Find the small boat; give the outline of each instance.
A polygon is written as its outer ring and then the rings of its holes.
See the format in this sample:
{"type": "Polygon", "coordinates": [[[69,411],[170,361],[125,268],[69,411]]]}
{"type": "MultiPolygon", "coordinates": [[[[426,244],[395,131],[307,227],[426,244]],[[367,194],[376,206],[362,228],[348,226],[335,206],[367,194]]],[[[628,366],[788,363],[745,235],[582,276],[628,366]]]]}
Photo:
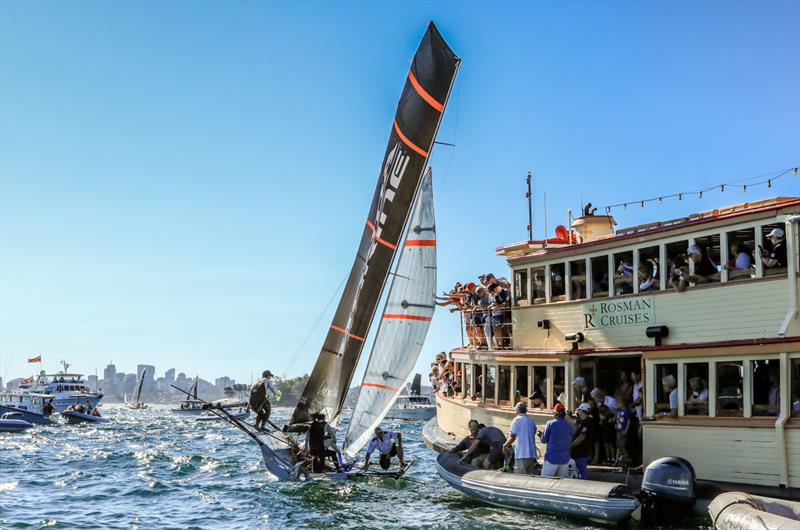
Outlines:
{"type": "Polygon", "coordinates": [[[47,425],[52,423],[50,419],[52,413],[54,409],[53,405],[54,395],[50,394],[43,394],[25,390],[21,391],[12,391],[0,392],[0,414],[9,413],[17,413],[21,415],[21,419],[30,423],[47,425]]]}
{"type": "Polygon", "coordinates": [[[605,524],[615,524],[627,522],[640,503],[630,488],[625,484],[562,478],[554,478],[476,469],[471,466],[459,463],[460,453],[441,453],[437,459],[437,469],[440,476],[453,487],[470,497],[493,505],[525,510],[545,512],[586,519],[605,524]]]}
{"type": "MultiPolygon", "coordinates": [[[[209,411],[208,413],[197,417],[194,421],[225,421],[228,419],[224,417],[209,411]]],[[[228,411],[228,416],[232,418],[242,420],[248,418],[250,415],[249,411],[244,410],[240,410],[236,412],[228,411]]]]}
{"type": "Polygon", "coordinates": [[[757,530],[797,530],[800,526],[800,501],[793,501],[753,495],[741,492],[727,492],[719,495],[709,504],[708,511],[716,530],[738,530],[742,529],[757,530]]]}
{"type": "Polygon", "coordinates": [[[396,419],[414,421],[429,420],[435,416],[436,412],[436,406],[432,397],[421,395],[421,374],[416,374],[411,386],[411,391],[407,394],[400,395],[386,415],[386,419],[396,419]]]}
{"type": "Polygon", "coordinates": [[[67,410],[61,413],[61,415],[67,422],[68,424],[91,423],[105,423],[109,421],[109,419],[105,417],[88,414],[74,410],[67,410]]]}
{"type": "Polygon", "coordinates": [[[147,370],[143,369],[138,382],[136,390],[134,394],[134,398],[132,402],[127,402],[127,393],[125,397],[125,402],[128,408],[136,410],[141,410],[147,408],[147,404],[141,400],[141,395],[144,381],[147,370]]]}
{"type": "Polygon", "coordinates": [[[20,432],[34,427],[34,424],[24,420],[21,413],[15,412],[6,412],[0,418],[0,432],[20,432]]]}
{"type": "Polygon", "coordinates": [[[198,377],[196,376],[191,387],[187,394],[187,398],[180,402],[180,407],[171,409],[171,412],[177,414],[183,414],[198,415],[203,413],[206,402],[198,398],[198,393],[197,389],[198,385],[198,377]]]}

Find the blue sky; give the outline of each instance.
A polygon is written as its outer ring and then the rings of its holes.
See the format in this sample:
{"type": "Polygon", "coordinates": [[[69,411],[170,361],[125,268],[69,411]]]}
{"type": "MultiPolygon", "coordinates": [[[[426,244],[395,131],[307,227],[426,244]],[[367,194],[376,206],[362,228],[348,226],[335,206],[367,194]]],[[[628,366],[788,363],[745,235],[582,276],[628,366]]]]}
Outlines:
{"type": "MultiPolygon", "coordinates": [[[[796,2],[414,3],[141,2],[0,2],[0,377],[29,375],[25,357],[41,352],[51,370],[62,357],[87,374],[113,360],[125,372],[141,362],[211,378],[226,374],[242,381],[264,368],[294,376],[312,367],[333,310],[312,327],[351,266],[408,66],[428,20],[434,20],[463,62],[439,137],[457,148],[437,148],[431,159],[437,203],[440,289],[483,272],[508,270],[493,251],[498,245],[526,239],[525,173],[535,171],[535,235],[543,236],[543,191],[547,192],[550,231],[584,200],[603,205],[698,188],[795,166],[800,158],[800,4],[796,2]]],[[[800,194],[798,178],[786,178],[766,187],[614,212],[623,227],[760,197],[800,194]]],[[[458,318],[442,311],[435,317],[419,366],[423,371],[433,353],[458,343],[458,318]]]]}

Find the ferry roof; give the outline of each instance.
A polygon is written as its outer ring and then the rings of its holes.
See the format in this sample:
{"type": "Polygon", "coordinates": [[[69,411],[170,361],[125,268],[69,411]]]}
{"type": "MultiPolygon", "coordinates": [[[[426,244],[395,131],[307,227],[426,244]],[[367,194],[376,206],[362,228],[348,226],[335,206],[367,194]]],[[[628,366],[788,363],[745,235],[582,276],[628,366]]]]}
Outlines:
{"type": "Polygon", "coordinates": [[[754,202],[737,204],[691,214],[685,217],[643,224],[616,230],[614,234],[596,239],[590,242],[570,245],[564,244],[551,245],[543,249],[541,244],[524,241],[501,246],[496,249],[496,255],[507,257],[509,264],[520,264],[540,258],[580,253],[585,251],[617,246],[639,239],[645,240],[663,237],[671,232],[691,231],[703,224],[726,221],[733,223],[745,220],[744,217],[765,214],[788,208],[800,207],[800,197],[776,197],[754,202]]]}
{"type": "Polygon", "coordinates": [[[58,373],[54,374],[43,374],[39,376],[41,377],[61,377],[82,378],[84,374],[70,373],[58,373]]]}

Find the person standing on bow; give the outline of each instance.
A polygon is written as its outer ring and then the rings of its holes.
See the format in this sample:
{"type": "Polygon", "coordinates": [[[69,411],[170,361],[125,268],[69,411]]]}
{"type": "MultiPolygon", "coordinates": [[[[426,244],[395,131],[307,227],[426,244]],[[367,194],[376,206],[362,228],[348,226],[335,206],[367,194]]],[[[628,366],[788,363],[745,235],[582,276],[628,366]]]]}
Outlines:
{"type": "Polygon", "coordinates": [[[535,436],[537,429],[535,422],[527,414],[527,406],[525,402],[520,401],[516,406],[516,410],[517,414],[512,421],[508,439],[503,446],[503,452],[507,453],[511,450],[511,446],[515,444],[514,449],[514,473],[525,474],[532,475],[535,471],[537,452],[535,441],[535,436]]]}
{"type": "Polygon", "coordinates": [[[404,466],[402,439],[401,433],[392,431],[383,431],[380,427],[376,427],[374,431],[374,435],[367,448],[363,470],[366,471],[369,467],[371,454],[377,449],[380,455],[379,460],[379,464],[382,469],[387,470],[391,464],[391,457],[396,456],[399,458],[399,466],[404,466]]]}
{"type": "Polygon", "coordinates": [[[547,422],[544,430],[540,437],[541,441],[547,444],[541,476],[546,477],[569,477],[569,468],[570,452],[573,435],[572,426],[566,420],[566,410],[563,404],[559,403],[554,408],[554,419],[547,422]]]}
{"type": "Polygon", "coordinates": [[[249,401],[249,405],[257,416],[255,424],[257,429],[263,429],[268,421],[271,413],[271,400],[276,397],[277,393],[274,387],[273,380],[273,375],[270,370],[265,370],[262,374],[262,378],[252,386],[249,401]]]}

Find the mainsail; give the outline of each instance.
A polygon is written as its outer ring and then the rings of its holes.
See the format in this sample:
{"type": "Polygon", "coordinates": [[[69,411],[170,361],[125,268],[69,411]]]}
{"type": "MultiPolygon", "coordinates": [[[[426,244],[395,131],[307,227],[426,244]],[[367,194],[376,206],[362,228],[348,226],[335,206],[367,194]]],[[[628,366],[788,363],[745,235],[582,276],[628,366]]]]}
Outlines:
{"type": "Polygon", "coordinates": [[[324,412],[330,422],[335,423],[341,410],[381,295],[423,173],[427,163],[460,61],[446,43],[434,24],[430,23],[414,57],[397,108],[380,174],[353,267],[314,368],[291,420],[292,424],[310,421],[312,413],[324,412]]]}
{"type": "Polygon", "coordinates": [[[146,372],[146,369],[143,369],[140,377],[138,383],[133,403],[137,405],[141,402],[141,394],[144,380],[146,372]]]}
{"type": "Polygon", "coordinates": [[[429,168],[422,180],[420,192],[415,202],[406,237],[390,286],[385,309],[382,316],[344,443],[344,450],[352,459],[369,439],[374,428],[380,423],[395,401],[412,371],[420,353],[434,313],[437,270],[436,265],[436,241],[431,172],[429,168]]]}

